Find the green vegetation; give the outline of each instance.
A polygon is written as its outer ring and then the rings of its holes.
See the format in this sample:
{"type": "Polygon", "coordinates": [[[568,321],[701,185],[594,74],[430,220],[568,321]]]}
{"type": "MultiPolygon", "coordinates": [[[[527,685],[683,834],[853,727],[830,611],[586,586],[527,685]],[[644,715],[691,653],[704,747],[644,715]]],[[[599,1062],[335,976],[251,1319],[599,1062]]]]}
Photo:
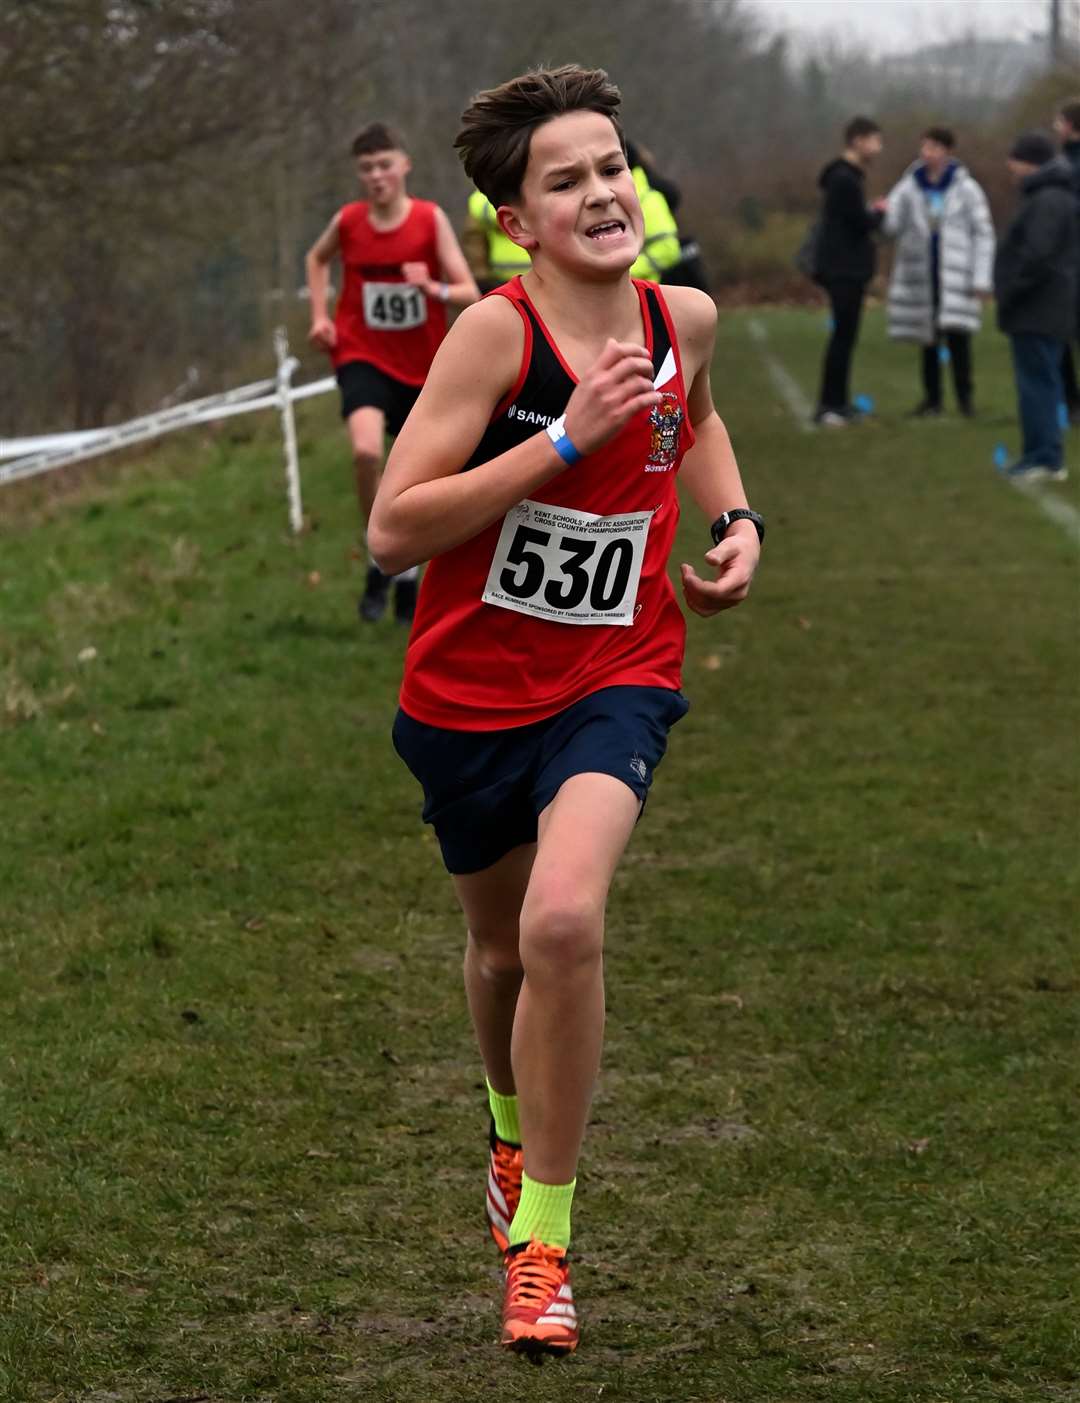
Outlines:
{"type": "MultiPolygon", "coordinates": [[[[854,387],[877,395],[878,422],[840,432],[801,433],[777,399],[742,315],[725,320],[713,384],[770,535],[753,602],[726,617],[690,623],[685,689],[692,698],[614,891],[609,927],[610,1037],[577,1200],[575,1284],[586,1332],[578,1356],[537,1370],[497,1350],[498,1272],[482,1220],[486,1113],[459,980],[462,927],[409,778],[387,743],[404,640],[390,623],[363,632],[355,622],[355,513],[341,431],[330,400],[305,406],[301,444],[311,531],[288,538],[275,424],[171,441],[146,461],[98,466],[66,494],[47,483],[5,492],[0,530],[0,1009],[3,1019],[0,1396],[22,1400],[398,1403],[478,1399],[652,1403],[946,1403],[1080,1398],[1076,1074],[1077,552],[1067,535],[991,472],[994,439],[1016,436],[1003,344],[987,332],[975,351],[982,420],[902,424],[916,396],[915,351],[888,347],[872,312],[854,387]]],[[[765,314],[771,346],[811,394],[825,317],[798,311],[765,314]]],[[[691,509],[681,538],[688,558],[700,554],[705,530],[691,509]]],[[[1077,505],[1075,483],[1048,490],[1077,505]]]]}
{"type": "Polygon", "coordinates": [[[718,295],[726,296],[733,284],[736,290],[753,288],[755,297],[783,299],[790,296],[804,302],[814,294],[813,285],[795,270],[794,258],[811,222],[812,215],[760,211],[748,201],[742,218],[717,216],[707,224],[707,233],[711,252],[709,272],[716,285],[718,295]]]}

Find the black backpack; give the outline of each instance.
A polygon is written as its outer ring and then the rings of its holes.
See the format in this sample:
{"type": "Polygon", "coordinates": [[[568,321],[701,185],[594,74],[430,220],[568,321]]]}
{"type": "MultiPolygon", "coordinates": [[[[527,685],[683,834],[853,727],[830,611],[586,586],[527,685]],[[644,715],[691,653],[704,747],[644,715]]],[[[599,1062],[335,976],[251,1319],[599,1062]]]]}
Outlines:
{"type": "Polygon", "coordinates": [[[793,263],[797,270],[816,283],[820,276],[820,257],[823,222],[818,216],[811,223],[793,259],[793,263]]]}

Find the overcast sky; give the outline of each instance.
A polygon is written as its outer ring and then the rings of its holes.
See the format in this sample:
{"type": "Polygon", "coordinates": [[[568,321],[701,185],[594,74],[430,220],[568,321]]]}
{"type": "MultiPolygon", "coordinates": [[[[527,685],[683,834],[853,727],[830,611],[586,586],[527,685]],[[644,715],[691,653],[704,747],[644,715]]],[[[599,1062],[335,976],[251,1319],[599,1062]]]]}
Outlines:
{"type": "Polygon", "coordinates": [[[1031,30],[1045,32],[1049,6],[1046,0],[746,0],[770,25],[787,30],[802,30],[809,38],[833,33],[845,39],[862,41],[880,50],[906,49],[971,30],[988,37],[1026,37],[1031,30]]]}

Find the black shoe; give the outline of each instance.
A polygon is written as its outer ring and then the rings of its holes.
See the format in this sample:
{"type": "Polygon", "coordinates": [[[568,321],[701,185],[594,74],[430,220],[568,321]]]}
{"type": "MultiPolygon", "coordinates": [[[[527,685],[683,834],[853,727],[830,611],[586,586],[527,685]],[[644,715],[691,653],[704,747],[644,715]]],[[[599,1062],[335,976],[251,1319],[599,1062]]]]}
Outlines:
{"type": "Polygon", "coordinates": [[[385,612],[388,602],[391,579],[380,571],[376,566],[372,565],[368,569],[365,591],[358,605],[358,612],[361,620],[371,623],[378,621],[385,612]]]}
{"type": "Polygon", "coordinates": [[[398,579],[394,586],[394,613],[396,621],[401,624],[410,625],[414,618],[417,595],[417,580],[413,579],[398,579]]]}
{"type": "Polygon", "coordinates": [[[924,400],[911,411],[910,410],[907,417],[914,418],[923,418],[940,417],[942,413],[941,405],[928,400],[924,400]]]}

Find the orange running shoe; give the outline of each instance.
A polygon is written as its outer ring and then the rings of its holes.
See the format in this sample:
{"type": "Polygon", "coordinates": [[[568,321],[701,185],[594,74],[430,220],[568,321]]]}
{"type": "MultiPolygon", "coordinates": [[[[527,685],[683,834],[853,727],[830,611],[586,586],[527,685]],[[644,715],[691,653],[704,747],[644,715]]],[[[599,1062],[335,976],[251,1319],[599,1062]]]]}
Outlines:
{"type": "Polygon", "coordinates": [[[505,1258],[506,1277],[501,1345],[517,1351],[532,1354],[568,1354],[578,1346],[579,1332],[570,1283],[567,1259],[561,1248],[544,1244],[534,1237],[528,1243],[508,1248],[505,1258]]]}
{"type": "Polygon", "coordinates": [[[522,1148],[499,1139],[492,1120],[490,1132],[490,1152],[486,1202],[486,1212],[492,1236],[501,1253],[507,1251],[509,1228],[520,1201],[523,1161],[522,1148]]]}

